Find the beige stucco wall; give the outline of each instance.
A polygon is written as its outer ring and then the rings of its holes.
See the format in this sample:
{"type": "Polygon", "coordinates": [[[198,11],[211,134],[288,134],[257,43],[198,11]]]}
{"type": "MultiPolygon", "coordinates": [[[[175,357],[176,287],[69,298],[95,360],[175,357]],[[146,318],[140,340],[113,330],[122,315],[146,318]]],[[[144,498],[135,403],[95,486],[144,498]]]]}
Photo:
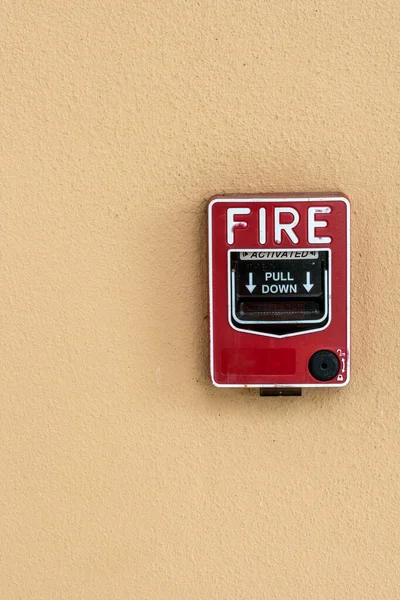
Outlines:
{"type": "Polygon", "coordinates": [[[1,319],[0,502],[1,534],[0,597],[5,600],[257,600],[398,599],[400,595],[400,554],[399,295],[399,43],[400,7],[397,0],[350,1],[138,0],[3,1],[0,22],[3,61],[1,95],[0,315],[1,319]],[[353,205],[353,378],[349,387],[336,391],[307,390],[301,399],[260,399],[255,391],[213,389],[208,378],[205,201],[216,192],[332,191],[347,192],[353,205]]]}

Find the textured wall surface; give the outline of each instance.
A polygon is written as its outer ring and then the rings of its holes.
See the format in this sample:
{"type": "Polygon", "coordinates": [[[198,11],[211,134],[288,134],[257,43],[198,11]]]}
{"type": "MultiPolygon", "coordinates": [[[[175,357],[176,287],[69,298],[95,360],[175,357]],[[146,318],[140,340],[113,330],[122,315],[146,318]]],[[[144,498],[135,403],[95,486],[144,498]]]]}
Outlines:
{"type": "Polygon", "coordinates": [[[400,569],[399,293],[400,11],[398,0],[347,1],[129,0],[3,0],[0,10],[1,68],[0,255],[1,382],[0,441],[0,597],[5,600],[328,600],[399,599],[400,569]],[[213,192],[328,191],[341,190],[351,197],[353,209],[353,357],[351,386],[339,391],[306,391],[301,399],[260,399],[255,391],[213,389],[208,379],[205,202],[213,192]]]}

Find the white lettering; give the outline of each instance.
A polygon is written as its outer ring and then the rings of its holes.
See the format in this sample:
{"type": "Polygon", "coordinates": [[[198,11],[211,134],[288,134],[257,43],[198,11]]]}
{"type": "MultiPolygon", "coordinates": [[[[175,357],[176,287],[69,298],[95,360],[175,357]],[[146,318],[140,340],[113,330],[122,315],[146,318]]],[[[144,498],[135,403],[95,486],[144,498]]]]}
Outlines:
{"type": "Polygon", "coordinates": [[[261,244],[265,244],[266,242],[266,209],[262,207],[262,208],[259,209],[259,243],[261,244]]]}
{"type": "MultiPolygon", "coordinates": [[[[274,239],[276,244],[281,244],[286,241],[296,245],[299,244],[299,239],[296,229],[300,222],[300,212],[293,207],[287,206],[274,207],[274,239]],[[288,219],[287,214],[292,218],[291,222],[282,222],[288,219]]],[[[326,215],[332,212],[331,207],[327,206],[308,207],[308,222],[307,226],[308,240],[308,244],[330,244],[333,239],[329,236],[318,235],[318,230],[325,228],[329,225],[328,221],[319,218],[318,215],[326,215]]],[[[235,242],[235,228],[246,228],[250,224],[245,220],[240,220],[238,217],[251,214],[251,209],[247,207],[232,207],[227,209],[227,243],[232,246],[235,242]]],[[[264,206],[258,209],[258,240],[260,245],[267,244],[267,210],[264,206]]],[[[312,258],[311,251],[297,252],[283,252],[280,254],[275,251],[274,254],[275,258],[312,258]]],[[[267,258],[270,253],[263,255],[258,252],[259,258],[267,258]]],[[[250,258],[256,258],[256,253],[252,253],[250,258]]]]}
{"type": "Polygon", "coordinates": [[[324,220],[316,220],[315,217],[316,214],[327,214],[331,213],[331,207],[310,207],[308,210],[308,240],[310,244],[328,244],[332,241],[331,237],[326,236],[322,237],[316,236],[316,228],[322,228],[327,227],[328,222],[324,220]]]}
{"type": "Polygon", "coordinates": [[[267,281],[272,278],[273,281],[294,281],[294,279],[289,272],[283,273],[285,272],[265,272],[265,280],[267,281]]]}
{"type": "Polygon", "coordinates": [[[251,212],[250,208],[227,208],[227,241],[230,246],[234,243],[234,228],[239,226],[242,227],[247,227],[247,221],[235,221],[234,219],[235,215],[247,215],[251,212]]]}
{"type": "Polygon", "coordinates": [[[299,239],[293,230],[299,223],[300,217],[298,211],[293,208],[289,207],[283,207],[281,208],[275,208],[274,214],[275,236],[275,242],[279,244],[282,242],[282,231],[284,231],[289,238],[294,244],[298,244],[299,239]],[[293,221],[290,223],[281,223],[280,218],[281,214],[291,214],[293,217],[293,221]]]}
{"type": "Polygon", "coordinates": [[[274,284],[270,286],[270,285],[265,284],[261,286],[262,288],[262,293],[265,294],[271,293],[272,294],[290,294],[288,293],[296,294],[297,292],[297,284],[282,284],[278,285],[274,284]]]}

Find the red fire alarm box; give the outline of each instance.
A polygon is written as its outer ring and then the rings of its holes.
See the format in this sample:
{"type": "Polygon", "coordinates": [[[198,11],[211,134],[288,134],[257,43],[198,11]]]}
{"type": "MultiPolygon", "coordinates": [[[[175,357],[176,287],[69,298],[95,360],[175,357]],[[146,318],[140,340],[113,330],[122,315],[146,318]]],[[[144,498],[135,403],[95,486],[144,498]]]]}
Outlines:
{"type": "Polygon", "coordinates": [[[210,201],[208,211],[209,245],[210,357],[212,382],[219,387],[259,387],[267,394],[295,393],[303,387],[335,387],[347,385],[349,377],[349,200],[340,194],[250,195],[214,196],[210,201]]]}

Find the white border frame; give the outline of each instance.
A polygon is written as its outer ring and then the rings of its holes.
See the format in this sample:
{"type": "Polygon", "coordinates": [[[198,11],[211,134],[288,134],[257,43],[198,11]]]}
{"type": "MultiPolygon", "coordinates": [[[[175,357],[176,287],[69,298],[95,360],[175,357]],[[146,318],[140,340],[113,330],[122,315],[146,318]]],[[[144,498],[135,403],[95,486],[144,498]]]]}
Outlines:
{"type": "MultiPolygon", "coordinates": [[[[232,299],[234,296],[235,286],[233,273],[231,273],[231,265],[230,254],[233,252],[243,252],[246,250],[238,249],[228,249],[228,319],[230,324],[234,330],[242,332],[259,334],[270,337],[279,338],[291,337],[295,335],[300,335],[320,331],[328,327],[331,321],[331,248],[319,248],[315,251],[322,252],[327,252],[329,257],[328,262],[329,262],[328,273],[325,272],[324,282],[325,286],[325,310],[324,315],[321,319],[309,320],[271,321],[243,321],[237,318],[233,306],[232,299]],[[242,329],[233,325],[231,318],[232,313],[238,323],[253,325],[252,324],[274,325],[287,324],[300,324],[322,323],[328,317],[328,321],[325,326],[288,334],[279,335],[242,329]]],[[[259,250],[249,249],[248,252],[256,252],[259,250]]],[[[282,248],[282,252],[291,250],[282,248]]],[[[300,248],[299,252],[308,250],[300,248]]],[[[268,248],[266,251],[274,250],[268,248]]]]}
{"type": "MultiPolygon", "coordinates": [[[[210,372],[213,385],[220,388],[311,388],[325,387],[328,388],[346,386],[350,380],[350,204],[346,196],[298,197],[294,196],[290,197],[244,197],[234,197],[220,196],[211,200],[208,206],[208,239],[209,261],[209,309],[210,331],[210,372]],[[325,202],[343,202],[346,206],[347,228],[347,247],[346,251],[347,269],[347,338],[348,346],[346,349],[347,355],[346,359],[347,375],[346,381],[342,383],[330,383],[306,384],[302,383],[292,384],[220,384],[215,381],[214,376],[214,342],[213,335],[214,331],[213,322],[213,282],[212,259],[213,255],[212,250],[212,209],[215,203],[261,203],[284,202],[325,202]]],[[[248,332],[254,335],[258,332],[248,332]]]]}

